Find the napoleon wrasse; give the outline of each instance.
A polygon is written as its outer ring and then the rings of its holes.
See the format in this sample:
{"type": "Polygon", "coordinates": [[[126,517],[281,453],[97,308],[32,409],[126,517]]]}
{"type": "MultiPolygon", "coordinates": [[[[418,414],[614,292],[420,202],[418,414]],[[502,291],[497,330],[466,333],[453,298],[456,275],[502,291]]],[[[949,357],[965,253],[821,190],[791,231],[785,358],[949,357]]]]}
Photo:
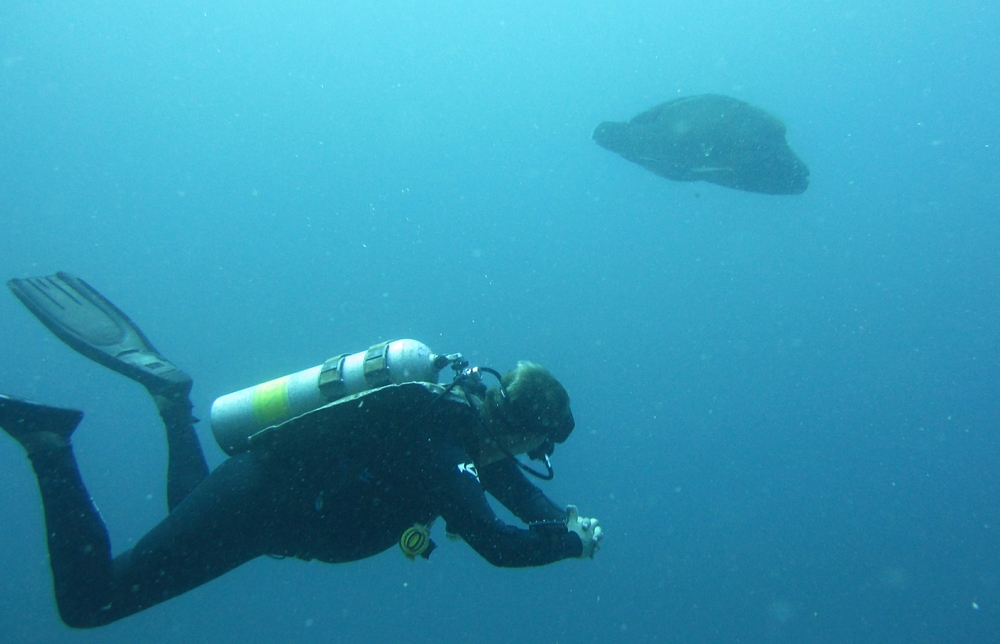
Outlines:
{"type": "Polygon", "coordinates": [[[778,195],[803,193],[808,186],[809,170],[785,141],[786,127],[776,116],[738,99],[720,95],[707,94],[678,99],[659,105],[625,122],[603,122],[595,128],[592,136],[599,145],[663,177],[678,181],[704,181],[743,191],[778,195]]]}

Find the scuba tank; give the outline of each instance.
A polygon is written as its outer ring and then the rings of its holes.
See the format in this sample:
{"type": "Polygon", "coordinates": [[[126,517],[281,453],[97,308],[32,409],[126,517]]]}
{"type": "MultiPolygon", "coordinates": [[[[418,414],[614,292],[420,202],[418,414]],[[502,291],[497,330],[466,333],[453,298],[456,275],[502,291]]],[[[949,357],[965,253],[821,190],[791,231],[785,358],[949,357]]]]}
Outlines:
{"type": "Polygon", "coordinates": [[[230,456],[249,449],[249,437],[264,429],[316,409],[346,396],[388,385],[409,382],[423,382],[438,383],[438,372],[452,362],[456,356],[436,356],[425,344],[409,338],[376,344],[365,351],[333,357],[320,365],[222,396],[213,402],[210,415],[212,430],[218,444],[230,456]]]}

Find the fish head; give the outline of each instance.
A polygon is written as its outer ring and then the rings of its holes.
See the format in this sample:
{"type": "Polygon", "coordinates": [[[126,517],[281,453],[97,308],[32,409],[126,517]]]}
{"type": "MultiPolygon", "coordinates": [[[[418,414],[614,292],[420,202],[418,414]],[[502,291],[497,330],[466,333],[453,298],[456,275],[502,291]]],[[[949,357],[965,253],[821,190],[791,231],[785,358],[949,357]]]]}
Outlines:
{"type": "Polygon", "coordinates": [[[592,133],[592,137],[598,145],[614,152],[622,152],[625,148],[627,144],[627,140],[626,136],[628,123],[605,121],[599,124],[592,133]]]}

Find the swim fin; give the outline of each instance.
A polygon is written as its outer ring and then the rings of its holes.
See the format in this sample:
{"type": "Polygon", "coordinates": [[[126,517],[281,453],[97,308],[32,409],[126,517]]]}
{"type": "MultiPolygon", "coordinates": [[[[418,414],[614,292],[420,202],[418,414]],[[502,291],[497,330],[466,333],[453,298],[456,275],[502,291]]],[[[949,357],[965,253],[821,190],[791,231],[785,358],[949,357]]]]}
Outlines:
{"type": "Polygon", "coordinates": [[[59,338],[82,355],[143,385],[153,396],[164,396],[169,399],[186,398],[191,389],[192,379],[160,354],[135,324],[117,307],[84,281],[63,271],[51,276],[9,280],[7,285],[28,309],[59,338]]]}
{"type": "Polygon", "coordinates": [[[83,417],[83,412],[73,409],[51,407],[23,399],[0,394],[0,427],[18,441],[24,443],[28,436],[43,431],[50,431],[68,440],[83,417]]]}

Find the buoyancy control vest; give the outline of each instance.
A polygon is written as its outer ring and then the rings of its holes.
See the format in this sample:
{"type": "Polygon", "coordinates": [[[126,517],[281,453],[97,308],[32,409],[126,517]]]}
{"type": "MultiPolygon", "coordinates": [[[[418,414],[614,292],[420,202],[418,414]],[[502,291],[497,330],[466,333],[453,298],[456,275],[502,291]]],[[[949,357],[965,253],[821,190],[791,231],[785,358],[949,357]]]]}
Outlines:
{"type": "Polygon", "coordinates": [[[428,431],[424,422],[416,422],[432,409],[437,409],[437,422],[449,423],[440,413],[448,414],[453,418],[478,418],[477,404],[479,399],[463,390],[426,382],[408,382],[387,385],[342,398],[279,424],[263,429],[247,438],[248,449],[276,454],[317,456],[321,458],[333,452],[349,452],[359,448],[367,450],[380,443],[398,445],[401,440],[413,440],[420,431],[428,431]],[[451,404],[441,404],[443,400],[451,404]]]}

